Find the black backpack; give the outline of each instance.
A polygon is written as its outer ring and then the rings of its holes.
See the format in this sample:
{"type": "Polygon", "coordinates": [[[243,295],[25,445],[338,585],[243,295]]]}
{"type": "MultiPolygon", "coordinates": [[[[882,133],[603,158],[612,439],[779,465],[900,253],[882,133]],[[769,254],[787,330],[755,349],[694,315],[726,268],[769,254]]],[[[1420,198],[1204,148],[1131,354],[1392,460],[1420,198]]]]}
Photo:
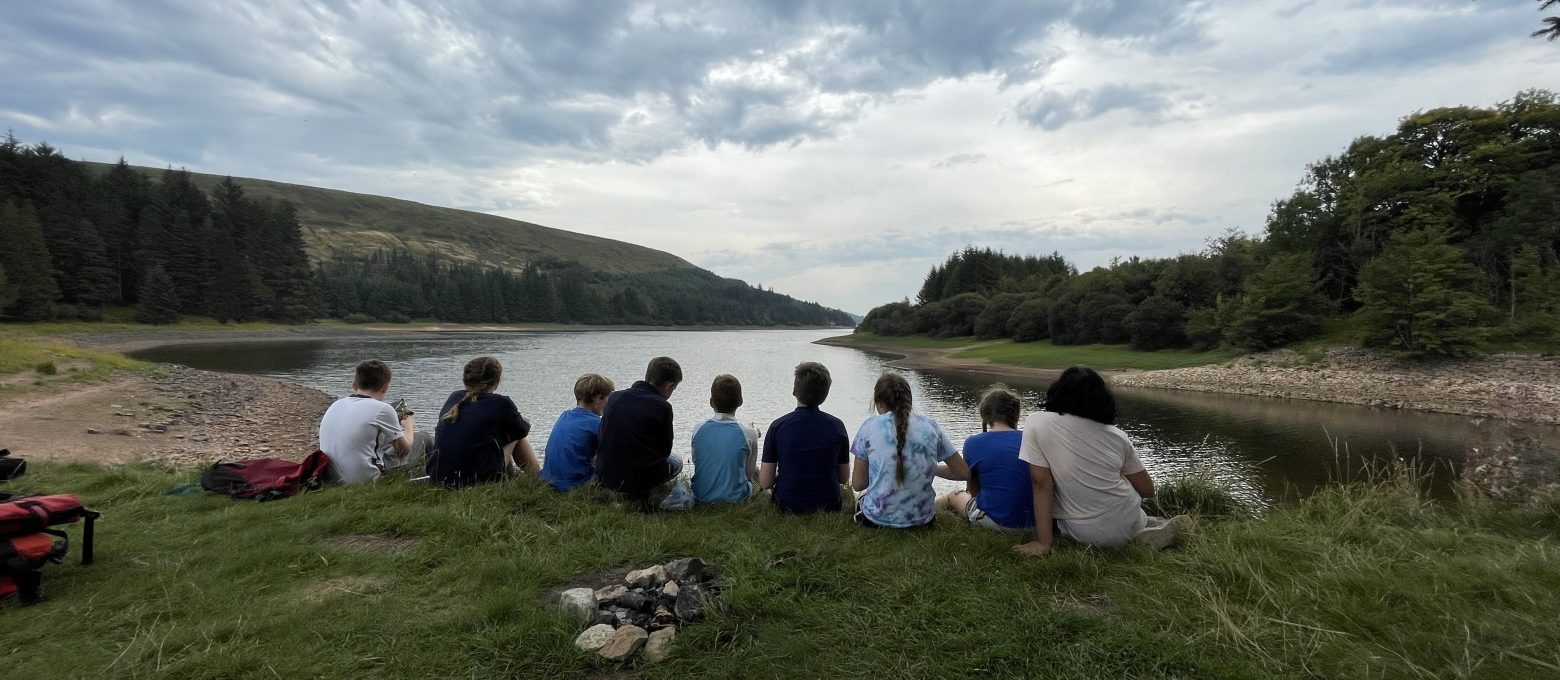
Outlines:
{"type": "Polygon", "coordinates": [[[10,457],[10,449],[0,449],[0,482],[7,481],[23,475],[26,471],[27,467],[24,459],[10,457]]]}

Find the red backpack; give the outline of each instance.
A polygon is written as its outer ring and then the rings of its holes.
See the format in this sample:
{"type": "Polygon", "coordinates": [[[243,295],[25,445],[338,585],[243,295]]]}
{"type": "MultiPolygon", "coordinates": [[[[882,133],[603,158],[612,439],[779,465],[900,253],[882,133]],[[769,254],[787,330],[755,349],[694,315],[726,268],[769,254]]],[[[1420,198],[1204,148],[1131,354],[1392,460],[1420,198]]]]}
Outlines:
{"type": "Polygon", "coordinates": [[[263,501],[289,497],[301,492],[318,489],[323,483],[330,461],[326,454],[317,450],[305,458],[301,463],[272,458],[263,458],[237,462],[218,462],[201,474],[200,483],[206,490],[239,499],[255,499],[263,501]]]}
{"type": "Polygon", "coordinates": [[[0,599],[19,594],[22,604],[32,604],[41,598],[41,574],[39,570],[46,563],[60,563],[68,550],[69,542],[66,533],[49,527],[85,520],[82,543],[82,565],[93,562],[94,523],[100,514],[83,507],[78,497],[73,495],[52,495],[14,498],[0,502],[0,599]]]}

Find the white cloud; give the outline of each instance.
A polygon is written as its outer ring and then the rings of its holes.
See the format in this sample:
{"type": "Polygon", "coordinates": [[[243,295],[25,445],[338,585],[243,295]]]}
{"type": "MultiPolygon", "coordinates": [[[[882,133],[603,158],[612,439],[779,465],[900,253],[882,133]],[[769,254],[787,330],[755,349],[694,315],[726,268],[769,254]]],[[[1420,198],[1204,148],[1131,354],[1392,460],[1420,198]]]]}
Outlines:
{"type": "Polygon", "coordinates": [[[73,157],[188,166],[196,170],[315,184],[484,211],[666,249],[716,271],[860,313],[876,304],[913,295],[927,267],[966,243],[1022,252],[1060,251],[1085,268],[1127,254],[1163,255],[1192,250],[1230,226],[1258,232],[1269,203],[1291,191],[1305,163],[1340,150],[1356,135],[1385,133],[1411,110],[1447,105],[1488,105],[1528,87],[1560,88],[1552,69],[1555,46],[1526,38],[1536,18],[1528,5],[1454,1],[1184,3],[1147,0],[982,3],[973,7],[936,2],[584,3],[453,2],[422,7],[394,1],[295,5],[79,2],[19,5],[0,26],[0,121],[25,140],[46,139],[73,157]]]}

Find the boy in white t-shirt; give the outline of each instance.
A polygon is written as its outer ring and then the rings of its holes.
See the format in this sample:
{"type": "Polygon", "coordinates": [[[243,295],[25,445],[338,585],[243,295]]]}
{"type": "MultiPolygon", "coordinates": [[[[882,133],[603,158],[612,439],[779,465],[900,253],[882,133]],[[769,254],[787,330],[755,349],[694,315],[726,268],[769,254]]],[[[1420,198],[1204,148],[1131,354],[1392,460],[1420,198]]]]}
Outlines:
{"type": "Polygon", "coordinates": [[[324,414],[319,427],[319,447],[332,462],[326,474],[329,481],[346,484],[358,484],[374,481],[388,469],[404,467],[411,463],[417,448],[426,448],[426,444],[417,440],[412,415],[400,417],[394,407],[384,401],[391,380],[391,371],[383,361],[369,360],[359,364],[356,368],[352,394],[333,403],[324,414]]]}

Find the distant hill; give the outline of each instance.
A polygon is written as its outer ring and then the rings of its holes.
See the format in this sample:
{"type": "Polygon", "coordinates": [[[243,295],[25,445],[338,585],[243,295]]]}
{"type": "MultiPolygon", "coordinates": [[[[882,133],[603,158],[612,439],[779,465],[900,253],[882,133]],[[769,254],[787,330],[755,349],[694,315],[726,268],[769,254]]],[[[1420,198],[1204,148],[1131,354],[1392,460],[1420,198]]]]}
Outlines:
{"type": "MultiPolygon", "coordinates": [[[[676,255],[629,243],[577,233],[492,215],[423,204],[400,199],[259,179],[234,177],[250,197],[283,199],[297,206],[308,253],[316,261],[358,257],[367,252],[399,249],[423,257],[431,256],[441,261],[518,268],[537,261],[575,262],[593,271],[616,274],[630,274],[698,268],[676,255]]],[[[203,191],[211,191],[224,177],[191,172],[191,178],[203,191]]],[[[139,166],[131,166],[155,179],[166,170],[139,166]]],[[[96,171],[106,171],[110,164],[88,163],[96,171]]]]}

